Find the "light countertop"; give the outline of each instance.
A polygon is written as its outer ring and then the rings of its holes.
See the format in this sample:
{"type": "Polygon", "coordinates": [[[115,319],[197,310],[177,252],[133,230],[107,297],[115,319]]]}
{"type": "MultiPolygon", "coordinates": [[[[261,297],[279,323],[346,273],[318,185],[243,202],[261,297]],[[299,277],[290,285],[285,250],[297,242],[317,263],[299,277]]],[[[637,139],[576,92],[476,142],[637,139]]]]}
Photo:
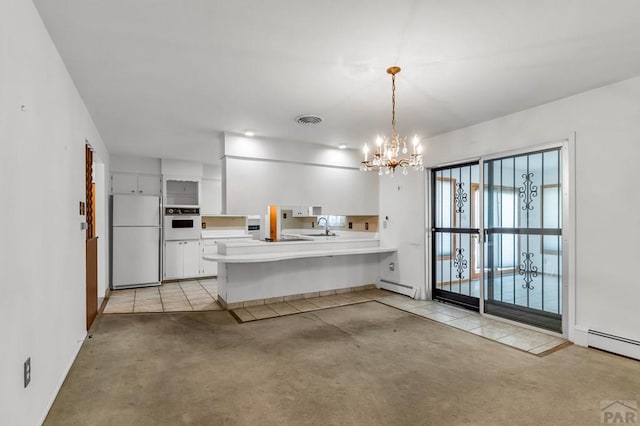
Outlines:
{"type": "MultiPolygon", "coordinates": [[[[315,250],[295,250],[296,245],[300,242],[279,242],[269,243],[261,242],[265,244],[269,244],[290,245],[291,251],[265,252],[243,254],[216,254],[204,255],[202,259],[213,261],[229,263],[251,263],[270,262],[294,259],[352,255],[389,253],[396,252],[398,248],[382,247],[366,247],[342,248],[326,248],[315,250]]],[[[255,243],[262,243],[257,241],[255,243]]]]}
{"type": "Polygon", "coordinates": [[[270,242],[255,240],[250,240],[219,242],[218,247],[218,253],[204,255],[203,259],[213,261],[232,263],[268,262],[292,259],[365,254],[387,253],[398,251],[394,247],[381,247],[378,238],[350,238],[346,237],[328,237],[312,238],[294,241],[283,240],[275,242],[270,242]]]}

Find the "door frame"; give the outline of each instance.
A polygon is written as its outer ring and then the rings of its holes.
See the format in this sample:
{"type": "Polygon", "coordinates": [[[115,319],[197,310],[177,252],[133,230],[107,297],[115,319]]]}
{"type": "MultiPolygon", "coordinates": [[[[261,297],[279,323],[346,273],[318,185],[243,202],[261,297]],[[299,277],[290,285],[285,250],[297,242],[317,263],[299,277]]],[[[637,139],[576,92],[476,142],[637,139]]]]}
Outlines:
{"type": "MultiPolygon", "coordinates": [[[[467,158],[433,165],[427,168],[425,174],[426,186],[425,209],[426,233],[427,246],[425,264],[427,284],[427,296],[429,300],[434,300],[432,264],[434,234],[431,230],[433,215],[431,206],[432,190],[432,170],[446,167],[466,164],[478,161],[480,181],[484,185],[484,161],[549,149],[560,148],[561,152],[562,180],[563,184],[562,197],[563,206],[562,217],[562,244],[563,248],[562,265],[563,274],[562,281],[562,303],[563,309],[561,334],[505,319],[484,312],[484,266],[480,268],[480,289],[479,314],[485,317],[554,335],[559,335],[572,341],[580,337],[576,328],[576,279],[575,266],[576,262],[575,171],[576,133],[574,132],[565,137],[544,143],[527,145],[516,149],[494,152],[478,157],[467,158]]],[[[478,225],[479,231],[480,257],[484,265],[484,198],[482,190],[479,205],[481,219],[478,225]]]]}
{"type": "MultiPolygon", "coordinates": [[[[434,220],[436,216],[436,205],[431,198],[435,195],[437,179],[433,178],[434,173],[440,170],[443,170],[477,166],[479,182],[482,183],[482,176],[480,159],[469,160],[471,161],[451,163],[445,165],[429,168],[427,172],[429,179],[430,190],[428,193],[428,199],[430,204],[429,213],[429,218],[427,230],[431,237],[427,253],[435,254],[435,247],[436,245],[434,220]]],[[[480,290],[477,305],[475,302],[475,297],[444,290],[448,294],[440,296],[441,300],[455,303],[466,308],[479,311],[482,298],[482,282],[481,275],[478,277],[480,290]]],[[[477,238],[478,250],[481,250],[481,241],[480,237],[481,229],[478,227],[471,227],[467,228],[459,228],[464,231],[457,234],[469,234],[469,243],[472,247],[475,235],[477,238]],[[477,233],[472,231],[477,229],[477,233]]],[[[429,285],[432,299],[436,297],[435,278],[435,271],[431,268],[429,276],[429,285]]],[[[474,277],[473,270],[473,250],[469,249],[469,259],[470,263],[468,280],[470,289],[474,277]]],[[[427,262],[432,266],[437,259],[429,254],[427,262]]],[[[469,194],[471,195],[471,205],[473,202],[473,183],[470,182],[469,194]]],[[[456,216],[454,211],[453,218],[453,226],[447,229],[458,229],[455,225],[456,216]]],[[[473,226],[474,217],[470,216],[469,224],[473,226]]],[[[479,204],[476,208],[481,209],[483,204],[479,204]]],[[[446,178],[452,181],[456,183],[456,180],[451,178],[446,178]]],[[[455,241],[454,233],[450,232],[455,241]]],[[[480,221],[482,221],[482,214],[480,214],[480,221]]]]}

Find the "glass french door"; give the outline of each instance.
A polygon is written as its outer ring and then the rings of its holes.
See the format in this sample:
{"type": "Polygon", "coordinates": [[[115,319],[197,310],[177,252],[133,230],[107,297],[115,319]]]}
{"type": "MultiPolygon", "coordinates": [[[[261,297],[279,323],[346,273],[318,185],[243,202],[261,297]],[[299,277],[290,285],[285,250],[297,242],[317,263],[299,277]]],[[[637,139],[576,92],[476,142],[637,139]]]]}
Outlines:
{"type": "Polygon", "coordinates": [[[475,310],[479,309],[481,266],[479,239],[480,211],[480,188],[479,163],[476,162],[449,167],[433,169],[431,177],[432,193],[432,257],[431,262],[433,294],[434,299],[458,304],[475,310]]]}
{"type": "Polygon", "coordinates": [[[501,317],[562,333],[562,182],[561,151],[560,148],[489,160],[483,163],[484,197],[484,312],[501,317]]]}

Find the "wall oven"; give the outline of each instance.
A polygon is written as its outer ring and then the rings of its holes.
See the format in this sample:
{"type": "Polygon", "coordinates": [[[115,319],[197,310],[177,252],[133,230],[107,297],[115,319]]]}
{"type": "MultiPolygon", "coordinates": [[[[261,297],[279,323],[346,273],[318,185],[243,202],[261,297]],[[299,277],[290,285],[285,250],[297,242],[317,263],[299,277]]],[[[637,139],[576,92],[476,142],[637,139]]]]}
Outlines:
{"type": "Polygon", "coordinates": [[[166,207],[165,211],[163,227],[165,241],[180,240],[187,240],[200,239],[201,235],[201,220],[199,208],[166,207]]]}

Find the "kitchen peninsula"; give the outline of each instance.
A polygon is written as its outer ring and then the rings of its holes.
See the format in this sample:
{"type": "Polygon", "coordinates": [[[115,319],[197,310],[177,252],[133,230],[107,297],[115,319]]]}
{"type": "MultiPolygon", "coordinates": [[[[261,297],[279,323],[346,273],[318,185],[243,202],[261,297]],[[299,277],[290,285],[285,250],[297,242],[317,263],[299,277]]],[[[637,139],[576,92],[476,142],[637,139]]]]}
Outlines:
{"type": "Polygon", "coordinates": [[[202,259],[218,262],[218,291],[220,303],[227,309],[234,309],[248,302],[271,303],[284,300],[284,296],[293,298],[312,293],[330,292],[369,285],[376,283],[380,277],[379,268],[381,257],[393,255],[397,248],[381,247],[378,239],[367,237],[350,237],[345,235],[333,237],[316,237],[300,236],[275,242],[257,241],[231,242],[218,244],[218,254],[204,255],[202,259]]]}

